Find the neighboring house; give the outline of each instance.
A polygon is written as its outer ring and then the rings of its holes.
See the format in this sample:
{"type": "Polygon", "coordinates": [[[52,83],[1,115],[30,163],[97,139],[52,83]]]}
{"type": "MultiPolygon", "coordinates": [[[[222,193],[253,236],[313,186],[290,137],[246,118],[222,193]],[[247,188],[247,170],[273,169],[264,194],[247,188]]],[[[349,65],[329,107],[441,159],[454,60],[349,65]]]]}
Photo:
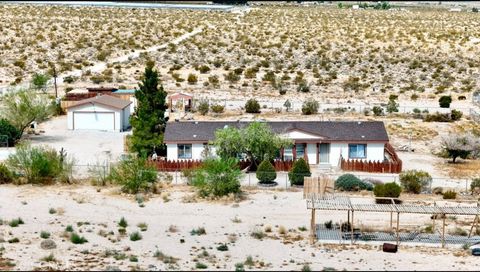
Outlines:
{"type": "Polygon", "coordinates": [[[98,95],[98,96],[81,100],[72,105],[67,108],[67,117],[68,129],[73,130],[96,130],[115,131],[119,132],[128,129],[130,126],[129,119],[131,112],[130,107],[131,101],[127,101],[110,95],[98,95]]]}
{"type": "Polygon", "coordinates": [[[193,97],[192,95],[184,93],[179,92],[168,96],[168,105],[170,112],[180,111],[183,112],[189,111],[192,109],[193,97]]]}
{"type": "MultiPolygon", "coordinates": [[[[267,123],[272,129],[276,133],[293,140],[294,146],[280,150],[277,159],[284,160],[294,160],[301,157],[305,158],[309,164],[316,164],[338,166],[341,158],[347,160],[356,159],[366,161],[382,162],[389,157],[386,151],[386,145],[389,139],[383,122],[375,121],[361,121],[357,122],[347,121],[273,121],[267,123]]],[[[183,160],[202,160],[202,153],[209,143],[214,140],[215,131],[227,127],[235,127],[239,128],[247,126],[250,122],[240,121],[188,121],[184,122],[168,122],[164,136],[164,141],[167,146],[167,159],[172,161],[183,160]]],[[[215,152],[214,148],[210,146],[210,150],[215,152]]]]}

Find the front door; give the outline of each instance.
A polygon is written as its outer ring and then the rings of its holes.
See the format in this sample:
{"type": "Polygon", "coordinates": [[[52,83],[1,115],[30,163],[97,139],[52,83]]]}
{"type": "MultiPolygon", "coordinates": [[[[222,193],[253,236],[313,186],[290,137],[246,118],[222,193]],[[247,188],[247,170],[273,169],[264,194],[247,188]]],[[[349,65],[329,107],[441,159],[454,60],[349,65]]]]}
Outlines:
{"type": "Polygon", "coordinates": [[[330,147],[330,143],[321,143],[319,146],[319,163],[329,163],[330,147]]]}

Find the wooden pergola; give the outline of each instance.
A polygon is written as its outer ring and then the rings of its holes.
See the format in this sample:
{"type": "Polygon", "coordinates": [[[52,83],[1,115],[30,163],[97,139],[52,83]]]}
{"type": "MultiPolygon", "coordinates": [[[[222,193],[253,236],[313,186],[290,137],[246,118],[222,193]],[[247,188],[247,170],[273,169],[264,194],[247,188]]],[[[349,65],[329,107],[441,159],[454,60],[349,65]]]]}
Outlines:
{"type": "MultiPolygon", "coordinates": [[[[307,205],[307,209],[311,209],[310,243],[313,244],[316,238],[315,210],[332,211],[347,211],[348,221],[350,224],[350,213],[351,215],[351,242],[353,245],[354,233],[354,216],[355,212],[373,212],[390,213],[390,227],[393,231],[393,217],[395,213],[397,217],[395,230],[396,234],[396,242],[398,247],[400,241],[399,230],[400,214],[425,214],[432,215],[433,225],[433,231],[435,227],[435,221],[439,215],[442,220],[442,228],[441,235],[443,248],[445,245],[445,220],[447,215],[475,216],[468,236],[470,238],[473,230],[476,225],[478,229],[480,210],[479,202],[477,200],[474,206],[458,205],[466,203],[456,203],[456,206],[448,205],[438,206],[435,201],[432,206],[407,204],[395,204],[395,198],[382,198],[391,200],[391,204],[360,204],[352,203],[350,198],[344,195],[333,193],[317,194],[319,193],[307,193],[305,197],[307,205]]],[[[453,202],[448,203],[453,205],[453,202]]]]}

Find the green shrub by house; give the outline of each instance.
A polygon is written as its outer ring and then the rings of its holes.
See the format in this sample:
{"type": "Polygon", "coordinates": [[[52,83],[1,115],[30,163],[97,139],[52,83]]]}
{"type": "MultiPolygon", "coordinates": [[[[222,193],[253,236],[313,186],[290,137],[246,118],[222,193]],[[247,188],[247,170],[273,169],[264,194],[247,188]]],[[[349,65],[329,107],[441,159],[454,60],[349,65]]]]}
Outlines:
{"type": "Polygon", "coordinates": [[[310,169],[309,166],[303,158],[299,158],[301,159],[296,160],[293,165],[292,168],[288,174],[289,179],[292,185],[299,185],[303,186],[304,182],[304,177],[310,177],[311,175],[310,169]]]}
{"type": "Polygon", "coordinates": [[[262,183],[273,183],[277,176],[274,166],[267,160],[263,160],[260,164],[257,169],[256,174],[257,179],[262,183]]]}
{"type": "Polygon", "coordinates": [[[422,192],[424,190],[429,186],[432,181],[432,178],[429,173],[419,170],[409,170],[403,172],[399,175],[400,181],[402,185],[406,192],[418,194],[422,192]]]}
{"type": "MultiPolygon", "coordinates": [[[[391,183],[379,184],[375,185],[373,192],[376,197],[381,197],[398,198],[400,195],[402,190],[400,186],[394,182],[389,182],[391,183]]],[[[387,199],[376,199],[376,203],[381,204],[391,204],[391,200],[387,199]]],[[[397,203],[400,201],[394,201],[397,203]]]]}
{"type": "Polygon", "coordinates": [[[359,178],[352,174],[345,174],[339,177],[338,177],[336,181],[335,182],[335,188],[339,189],[343,191],[351,191],[368,190],[372,190],[373,188],[371,184],[366,182],[361,181],[359,178]]]}

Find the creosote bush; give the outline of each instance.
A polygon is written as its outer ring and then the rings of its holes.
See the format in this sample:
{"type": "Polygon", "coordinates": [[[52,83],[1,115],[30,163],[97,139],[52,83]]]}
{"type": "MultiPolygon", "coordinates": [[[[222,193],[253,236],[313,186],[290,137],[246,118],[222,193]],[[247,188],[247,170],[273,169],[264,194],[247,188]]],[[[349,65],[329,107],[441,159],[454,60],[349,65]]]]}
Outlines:
{"type": "Polygon", "coordinates": [[[456,199],[457,193],[454,191],[449,190],[449,191],[444,192],[443,195],[443,199],[456,199]]]}
{"type": "Polygon", "coordinates": [[[52,148],[40,146],[31,146],[27,144],[22,144],[17,147],[16,153],[10,155],[7,160],[7,166],[17,174],[22,176],[18,179],[19,183],[42,184],[50,184],[58,181],[64,183],[70,183],[72,180],[72,174],[73,160],[67,157],[64,151],[58,152],[52,148]]]}
{"type": "Polygon", "coordinates": [[[194,172],[192,180],[192,185],[198,189],[200,196],[205,197],[211,196],[216,197],[225,196],[231,194],[237,194],[241,192],[240,187],[240,183],[239,179],[243,175],[239,168],[237,160],[232,158],[224,159],[219,159],[209,158],[204,161],[203,165],[194,172]]]}
{"type": "Polygon", "coordinates": [[[0,184],[8,184],[13,182],[14,180],[14,176],[13,174],[5,164],[1,163],[0,164],[0,184]]]}
{"type": "Polygon", "coordinates": [[[308,98],[302,105],[302,114],[306,115],[310,115],[318,113],[319,107],[319,102],[311,98],[308,98]]]}
{"type": "Polygon", "coordinates": [[[402,172],[399,176],[400,180],[400,181],[403,187],[406,192],[418,194],[424,190],[426,190],[427,186],[431,183],[432,179],[432,178],[429,173],[419,170],[410,170],[402,172]]]}
{"type": "Polygon", "coordinates": [[[246,103],[245,105],[245,109],[247,113],[260,113],[260,105],[257,100],[253,99],[249,99],[246,103]]]}
{"type": "Polygon", "coordinates": [[[354,191],[367,190],[371,190],[373,189],[371,184],[364,182],[354,175],[352,174],[345,174],[339,177],[338,177],[336,181],[335,182],[335,188],[336,188],[343,191],[354,191]]]}
{"type": "Polygon", "coordinates": [[[154,166],[148,163],[146,159],[131,156],[121,161],[111,169],[109,180],[113,181],[113,182],[122,186],[122,191],[128,193],[135,194],[139,192],[149,192],[157,190],[155,186],[157,181],[157,172],[154,166]]]}
{"type": "MultiPolygon", "coordinates": [[[[376,197],[380,197],[397,198],[400,196],[402,190],[400,186],[394,182],[389,182],[391,183],[380,184],[376,184],[373,190],[373,192],[376,197]]],[[[387,199],[376,199],[376,203],[381,204],[391,204],[391,200],[387,199]]],[[[398,200],[394,200],[397,204],[401,202],[398,200]]]]}

